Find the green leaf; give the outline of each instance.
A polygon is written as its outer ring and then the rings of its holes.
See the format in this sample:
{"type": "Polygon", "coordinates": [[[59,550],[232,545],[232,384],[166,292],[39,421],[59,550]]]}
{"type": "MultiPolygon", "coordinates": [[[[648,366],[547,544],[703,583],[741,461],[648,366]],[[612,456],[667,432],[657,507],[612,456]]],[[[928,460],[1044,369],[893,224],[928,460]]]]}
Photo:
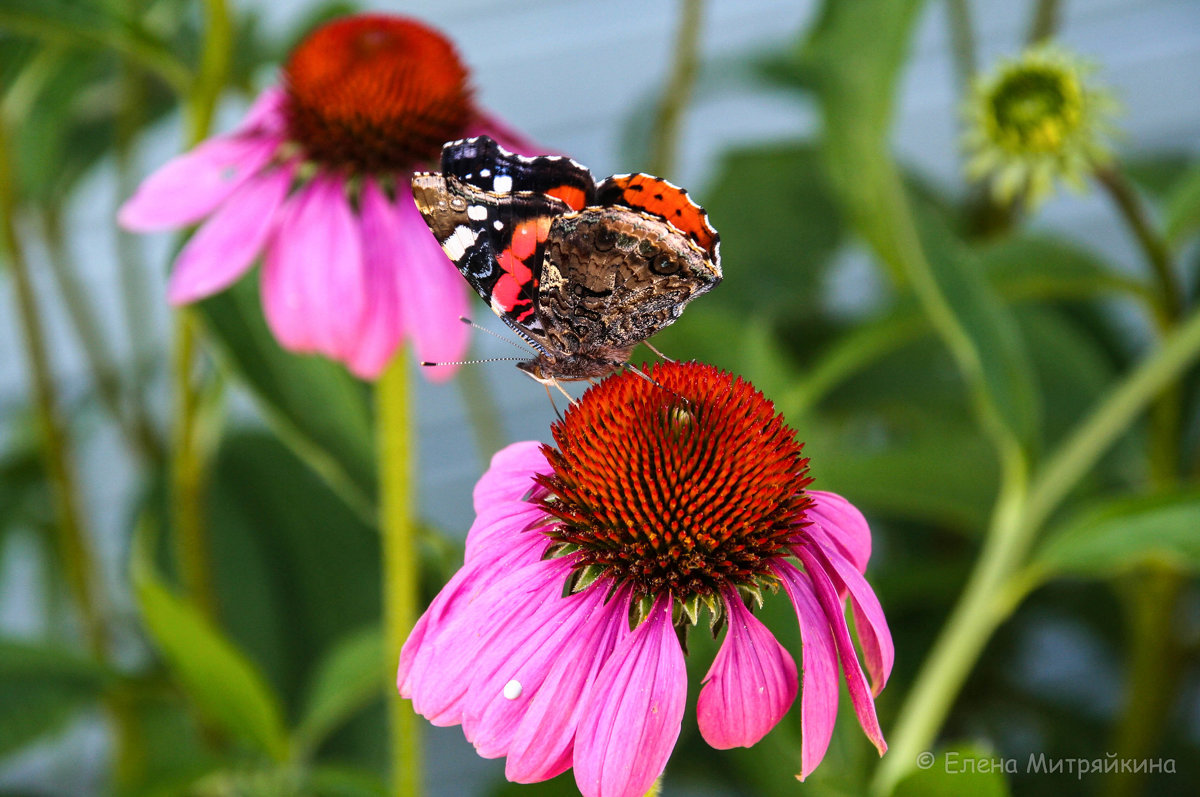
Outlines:
{"type": "Polygon", "coordinates": [[[387,787],[379,776],[372,772],[340,766],[324,765],[312,769],[307,778],[307,784],[310,791],[318,797],[385,797],[388,793],[387,787]]]}
{"type": "Polygon", "coordinates": [[[387,681],[385,675],[383,641],[379,628],[371,627],[352,634],[341,640],[317,667],[315,676],[305,703],[306,707],[295,735],[297,746],[310,751],[316,748],[327,735],[352,716],[383,694],[387,681]]]}
{"type": "Polygon", "coordinates": [[[368,523],[376,523],[376,485],[371,413],[367,389],[340,365],[315,356],[300,356],[284,351],[273,338],[263,319],[256,280],[244,279],[228,291],[201,302],[198,306],[207,323],[208,336],[217,342],[231,366],[253,392],[274,431],[368,523]]]}
{"type": "Polygon", "coordinates": [[[1116,294],[1145,298],[1150,295],[1144,283],[1120,274],[1098,255],[1068,241],[1042,234],[1032,234],[1005,237],[979,251],[979,261],[996,291],[1009,300],[1088,299],[1116,294]]]}
{"type": "Polygon", "coordinates": [[[1048,536],[1033,559],[1033,567],[1046,573],[1104,577],[1128,571],[1149,560],[1164,561],[1192,572],[1200,571],[1200,491],[1180,494],[1108,501],[1084,511],[1048,536]]]}
{"type": "Polygon", "coordinates": [[[1165,214],[1165,236],[1169,245],[1178,246],[1185,242],[1186,238],[1200,228],[1200,162],[1191,166],[1172,188],[1166,199],[1165,214]]]}
{"type": "Polygon", "coordinates": [[[189,697],[208,718],[235,736],[252,742],[278,761],[288,757],[288,744],[279,701],[253,663],[189,602],[177,596],[162,582],[151,559],[149,534],[143,531],[135,542],[131,573],[136,600],[148,635],[189,697]]]}
{"type": "Polygon", "coordinates": [[[73,651],[38,643],[6,638],[0,640],[0,757],[57,730],[68,720],[82,710],[95,705],[113,676],[100,664],[73,651]]]}
{"type": "Polygon", "coordinates": [[[977,797],[1007,797],[1010,793],[1005,775],[1006,771],[1024,771],[1025,762],[1014,759],[1007,759],[974,746],[956,746],[936,753],[928,752],[921,753],[917,763],[919,768],[899,782],[890,797],[956,797],[967,794],[977,797]]]}

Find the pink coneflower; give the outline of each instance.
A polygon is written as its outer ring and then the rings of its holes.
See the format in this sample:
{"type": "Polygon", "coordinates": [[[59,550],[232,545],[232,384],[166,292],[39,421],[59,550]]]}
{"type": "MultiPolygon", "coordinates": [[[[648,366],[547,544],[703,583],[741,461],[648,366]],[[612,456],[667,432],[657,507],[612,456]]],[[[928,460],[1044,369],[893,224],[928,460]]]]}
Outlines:
{"type": "Polygon", "coordinates": [[[861,726],[881,754],[886,748],[872,702],[889,676],[895,651],[880,604],[863,576],[872,543],[863,515],[837,494],[805,490],[810,481],[799,441],[763,395],[739,378],[698,363],[661,363],[648,371],[656,385],[629,371],[609,378],[589,390],[552,429],[557,448],[526,441],[501,450],[474,491],[477,519],[467,538],[465,563],[420,618],[401,655],[397,688],[435,725],[459,724],[482,757],[507,757],[506,776],[517,783],[545,780],[573,767],[578,787],[587,797],[642,797],[664,770],[681,728],[687,690],[682,638],[705,610],[725,638],[701,688],[697,709],[700,733],[716,749],[754,745],[787,713],[798,691],[797,668],[791,656],[748,608],[782,587],[796,610],[803,642],[801,779],[813,771],[826,752],[836,718],[840,661],[861,726]],[[849,597],[872,690],[860,666],[843,612],[849,597]]]}
{"type": "MultiPolygon", "coordinates": [[[[353,373],[368,379],[378,376],[408,332],[422,361],[447,361],[462,358],[468,331],[457,319],[468,310],[464,282],[430,235],[415,206],[410,189],[411,173],[437,159],[443,141],[485,133],[520,151],[531,149],[524,140],[473,106],[466,70],[448,39],[413,19],[382,15],[358,15],[337,20],[315,30],[296,48],[283,70],[281,85],[265,89],[234,132],[211,138],[156,170],[118,212],[122,226],[140,232],[182,227],[207,219],[180,253],[169,281],[168,298],[179,306],[224,290],[248,270],[261,252],[265,252],[261,291],[267,322],[282,346],[297,352],[318,352],[345,363],[353,373]]],[[[425,370],[434,379],[448,377],[452,368],[425,370]]]]}

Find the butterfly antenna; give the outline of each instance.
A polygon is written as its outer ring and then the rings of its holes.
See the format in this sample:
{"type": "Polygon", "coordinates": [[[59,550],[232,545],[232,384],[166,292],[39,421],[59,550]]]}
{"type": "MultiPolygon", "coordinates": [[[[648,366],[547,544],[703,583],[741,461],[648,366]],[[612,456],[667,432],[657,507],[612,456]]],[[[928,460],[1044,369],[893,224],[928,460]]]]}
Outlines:
{"type": "Polygon", "coordinates": [[[489,329],[477,324],[470,319],[464,316],[460,316],[459,320],[463,323],[479,331],[483,332],[507,343],[517,348],[521,348],[520,344],[489,329]]]}
{"type": "Polygon", "coordinates": [[[441,366],[452,366],[467,365],[489,363],[513,361],[520,361],[524,359],[520,357],[499,357],[497,358],[477,359],[473,360],[440,362],[422,361],[419,364],[424,367],[441,366]]]}
{"type": "Polygon", "coordinates": [[[677,392],[663,385],[631,363],[621,363],[622,366],[659,388],[677,397],[686,405],[691,406],[691,401],[677,392]]]}
{"type": "Polygon", "coordinates": [[[677,361],[667,356],[660,351],[648,341],[642,341],[650,350],[664,361],[673,363],[677,361]]]}

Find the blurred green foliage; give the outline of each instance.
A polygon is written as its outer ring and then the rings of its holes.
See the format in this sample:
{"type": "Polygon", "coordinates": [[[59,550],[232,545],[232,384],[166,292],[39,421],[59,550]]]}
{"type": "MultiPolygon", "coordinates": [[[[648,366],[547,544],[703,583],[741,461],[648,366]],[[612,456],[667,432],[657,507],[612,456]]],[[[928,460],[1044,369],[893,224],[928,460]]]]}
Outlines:
{"type": "MultiPolygon", "coordinates": [[[[871,517],[876,552],[870,575],[888,615],[898,652],[895,678],[877,702],[885,731],[902,721],[902,702],[969,576],[1012,460],[1037,470],[1166,336],[1150,276],[1117,266],[1104,254],[1030,224],[1020,207],[997,208],[967,187],[943,194],[894,159],[889,143],[898,86],[924,5],[917,0],[829,1],[786,52],[742,58],[744,90],[784,91],[821,109],[821,134],[727,150],[698,196],[721,229],[726,281],[655,341],[663,350],[740,372],[773,399],[805,441],[817,487],[849,495],[871,517]],[[849,310],[832,300],[838,272],[856,258],[871,261],[870,295],[849,310]],[[1129,317],[1154,333],[1132,340],[1129,317]]],[[[388,794],[379,621],[380,584],[372,391],[332,363],[285,353],[266,331],[252,280],[199,305],[212,364],[254,395],[261,419],[222,428],[214,446],[207,505],[218,606],[214,618],[176,588],[159,475],[149,462],[135,495],[114,497],[128,518],[129,583],[136,608],[106,618],[133,652],[102,661],[82,650],[52,534],[53,511],[34,436],[12,433],[0,455],[0,557],[17,535],[34,541],[49,617],[45,639],[0,637],[0,757],[55,738],[78,718],[108,717],[110,737],[133,740],[133,753],[113,752],[96,788],[117,794],[388,794]]],[[[931,749],[938,755],[1101,757],[1115,747],[1126,715],[1117,684],[1138,626],[1131,609],[1138,574],[1157,573],[1180,584],[1161,676],[1179,706],[1150,717],[1146,755],[1176,758],[1179,773],[1142,778],[1128,793],[1193,794],[1200,789],[1193,698],[1198,679],[1196,625],[1180,607],[1194,607],[1200,554],[1200,372],[1191,364],[1170,399],[1176,430],[1168,486],[1151,478],[1152,423],[1141,413],[1068,494],[1034,544],[1014,613],[984,648],[931,749]],[[1042,655],[1062,656],[1082,699],[1037,669],[1042,655]],[[1047,652],[1045,639],[1069,628],[1047,652]]],[[[203,46],[199,4],[183,0],[6,0],[0,7],[0,106],[11,130],[12,191],[23,211],[61,206],[106,159],[126,157],[146,127],[180,109],[203,46]]],[[[665,794],[857,795],[867,793],[876,762],[843,700],[843,716],[824,764],[803,786],[796,785],[800,727],[797,710],[754,749],[714,753],[700,740],[691,714],[667,773],[665,794]]],[[[1190,155],[1163,151],[1125,165],[1179,269],[1192,270],[1186,311],[1197,312],[1195,236],[1200,229],[1200,167],[1190,155]]],[[[1109,794],[1103,778],[1040,778],[1025,772],[952,774],[937,766],[901,777],[893,795],[1109,794]]],[[[237,16],[231,90],[248,89],[259,70],[279,62],[310,25],[354,7],[336,3],[315,7],[295,31],[268,41],[251,15],[237,16]]],[[[434,529],[425,529],[425,593],[434,593],[460,554],[434,529]]],[[[490,795],[572,795],[571,775],[529,787],[506,784],[496,768],[490,795]]],[[[799,651],[799,635],[785,601],[770,601],[761,614],[790,650],[799,651]]],[[[689,661],[690,707],[716,643],[695,633],[689,661]]],[[[125,389],[144,395],[148,376],[136,368],[125,389]]],[[[24,408],[4,408],[8,426],[26,428],[24,408]]]]}

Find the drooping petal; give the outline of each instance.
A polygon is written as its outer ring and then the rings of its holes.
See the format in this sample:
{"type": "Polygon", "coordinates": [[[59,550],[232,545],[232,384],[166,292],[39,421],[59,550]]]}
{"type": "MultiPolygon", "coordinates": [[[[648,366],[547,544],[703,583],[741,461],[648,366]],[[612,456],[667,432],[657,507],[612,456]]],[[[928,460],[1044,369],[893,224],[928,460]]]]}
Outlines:
{"type": "Polygon", "coordinates": [[[532,478],[535,473],[548,474],[553,471],[541,450],[542,444],[536,441],[521,441],[500,450],[493,456],[489,469],[475,486],[473,496],[474,508],[477,513],[499,500],[514,500],[522,498],[535,486],[532,478]]]}
{"type": "Polygon", "coordinates": [[[263,300],[267,318],[273,332],[285,347],[301,352],[318,351],[340,361],[352,347],[360,327],[365,300],[360,233],[358,223],[347,202],[341,178],[328,175],[318,175],[290,199],[270,247],[263,276],[263,300]]]}
{"type": "Polygon", "coordinates": [[[706,676],[698,699],[697,718],[701,734],[708,744],[717,749],[752,746],[764,737],[789,710],[798,690],[797,671],[793,659],[764,625],[752,615],[734,590],[724,596],[728,615],[728,628],[725,639],[706,676]]]}
{"type": "Polygon", "coordinates": [[[400,345],[405,330],[397,293],[395,271],[403,266],[397,256],[402,244],[393,237],[395,226],[388,218],[395,210],[371,177],[364,180],[360,201],[363,265],[365,275],[366,299],[361,328],[354,346],[347,359],[348,368],[360,378],[375,379],[380,375],[400,345]]]}
{"type": "MultiPolygon", "coordinates": [[[[459,320],[469,312],[465,281],[445,254],[417,210],[408,181],[403,179],[397,187],[394,218],[397,226],[395,237],[403,246],[398,253],[401,265],[395,273],[401,310],[419,360],[431,362],[453,362],[463,359],[469,337],[469,328],[459,320]]],[[[455,366],[425,367],[422,372],[432,381],[444,381],[452,376],[455,366]]]]}
{"type": "Polygon", "coordinates": [[[686,700],[686,674],[684,658],[671,622],[671,597],[662,596],[642,624],[617,645],[596,679],[578,728],[574,753],[575,779],[584,797],[642,797],[662,773],[678,738],[686,700]]]}
{"type": "Polygon", "coordinates": [[[847,559],[836,549],[818,543],[808,551],[821,562],[825,571],[833,577],[835,586],[844,587],[850,594],[860,641],[873,688],[873,694],[878,695],[890,676],[894,661],[894,646],[885,615],[874,591],[852,562],[847,559]]]}
{"type": "Polygon", "coordinates": [[[292,168],[285,167],[260,174],[241,185],[199,229],[180,252],[168,282],[168,300],[175,305],[186,304],[221,291],[236,281],[253,263],[278,221],[277,217],[292,180],[292,168]]]}
{"type": "Polygon", "coordinates": [[[872,542],[869,527],[861,512],[843,497],[834,493],[814,490],[807,493],[813,498],[813,505],[806,514],[807,519],[819,526],[824,535],[861,573],[865,572],[871,554],[872,542]]]}
{"type": "Polygon", "coordinates": [[[838,597],[837,589],[824,569],[820,560],[806,546],[795,549],[806,571],[833,635],[842,669],[845,674],[850,697],[862,728],[881,755],[886,752],[887,746],[878,723],[873,698],[859,663],[845,619],[842,604],[838,597]]]}
{"type": "Polygon", "coordinates": [[[801,780],[805,779],[820,763],[828,748],[836,722],[839,694],[837,648],[825,615],[817,600],[808,576],[785,562],[775,566],[795,609],[801,630],[802,642],[803,679],[801,691],[801,780]]]}
{"type": "Polygon", "coordinates": [[[531,697],[510,743],[505,772],[507,780],[520,783],[533,783],[553,777],[570,768],[577,727],[586,707],[586,698],[601,669],[617,644],[631,633],[628,626],[629,592],[622,590],[606,603],[601,599],[610,591],[607,583],[597,583],[583,593],[596,602],[588,617],[574,632],[570,653],[559,656],[553,663],[541,686],[531,697]]]}
{"type": "Polygon", "coordinates": [[[117,219],[122,227],[135,232],[147,232],[182,227],[195,223],[212,212],[246,181],[266,165],[281,143],[281,139],[273,137],[252,137],[222,136],[207,140],[188,152],[173,158],[145,179],[132,196],[119,209],[117,219]]]}
{"type": "Polygon", "coordinates": [[[236,134],[255,133],[282,136],[286,135],[287,121],[285,106],[287,99],[287,91],[280,86],[274,85],[263,90],[255,99],[234,132],[236,134]]]}

